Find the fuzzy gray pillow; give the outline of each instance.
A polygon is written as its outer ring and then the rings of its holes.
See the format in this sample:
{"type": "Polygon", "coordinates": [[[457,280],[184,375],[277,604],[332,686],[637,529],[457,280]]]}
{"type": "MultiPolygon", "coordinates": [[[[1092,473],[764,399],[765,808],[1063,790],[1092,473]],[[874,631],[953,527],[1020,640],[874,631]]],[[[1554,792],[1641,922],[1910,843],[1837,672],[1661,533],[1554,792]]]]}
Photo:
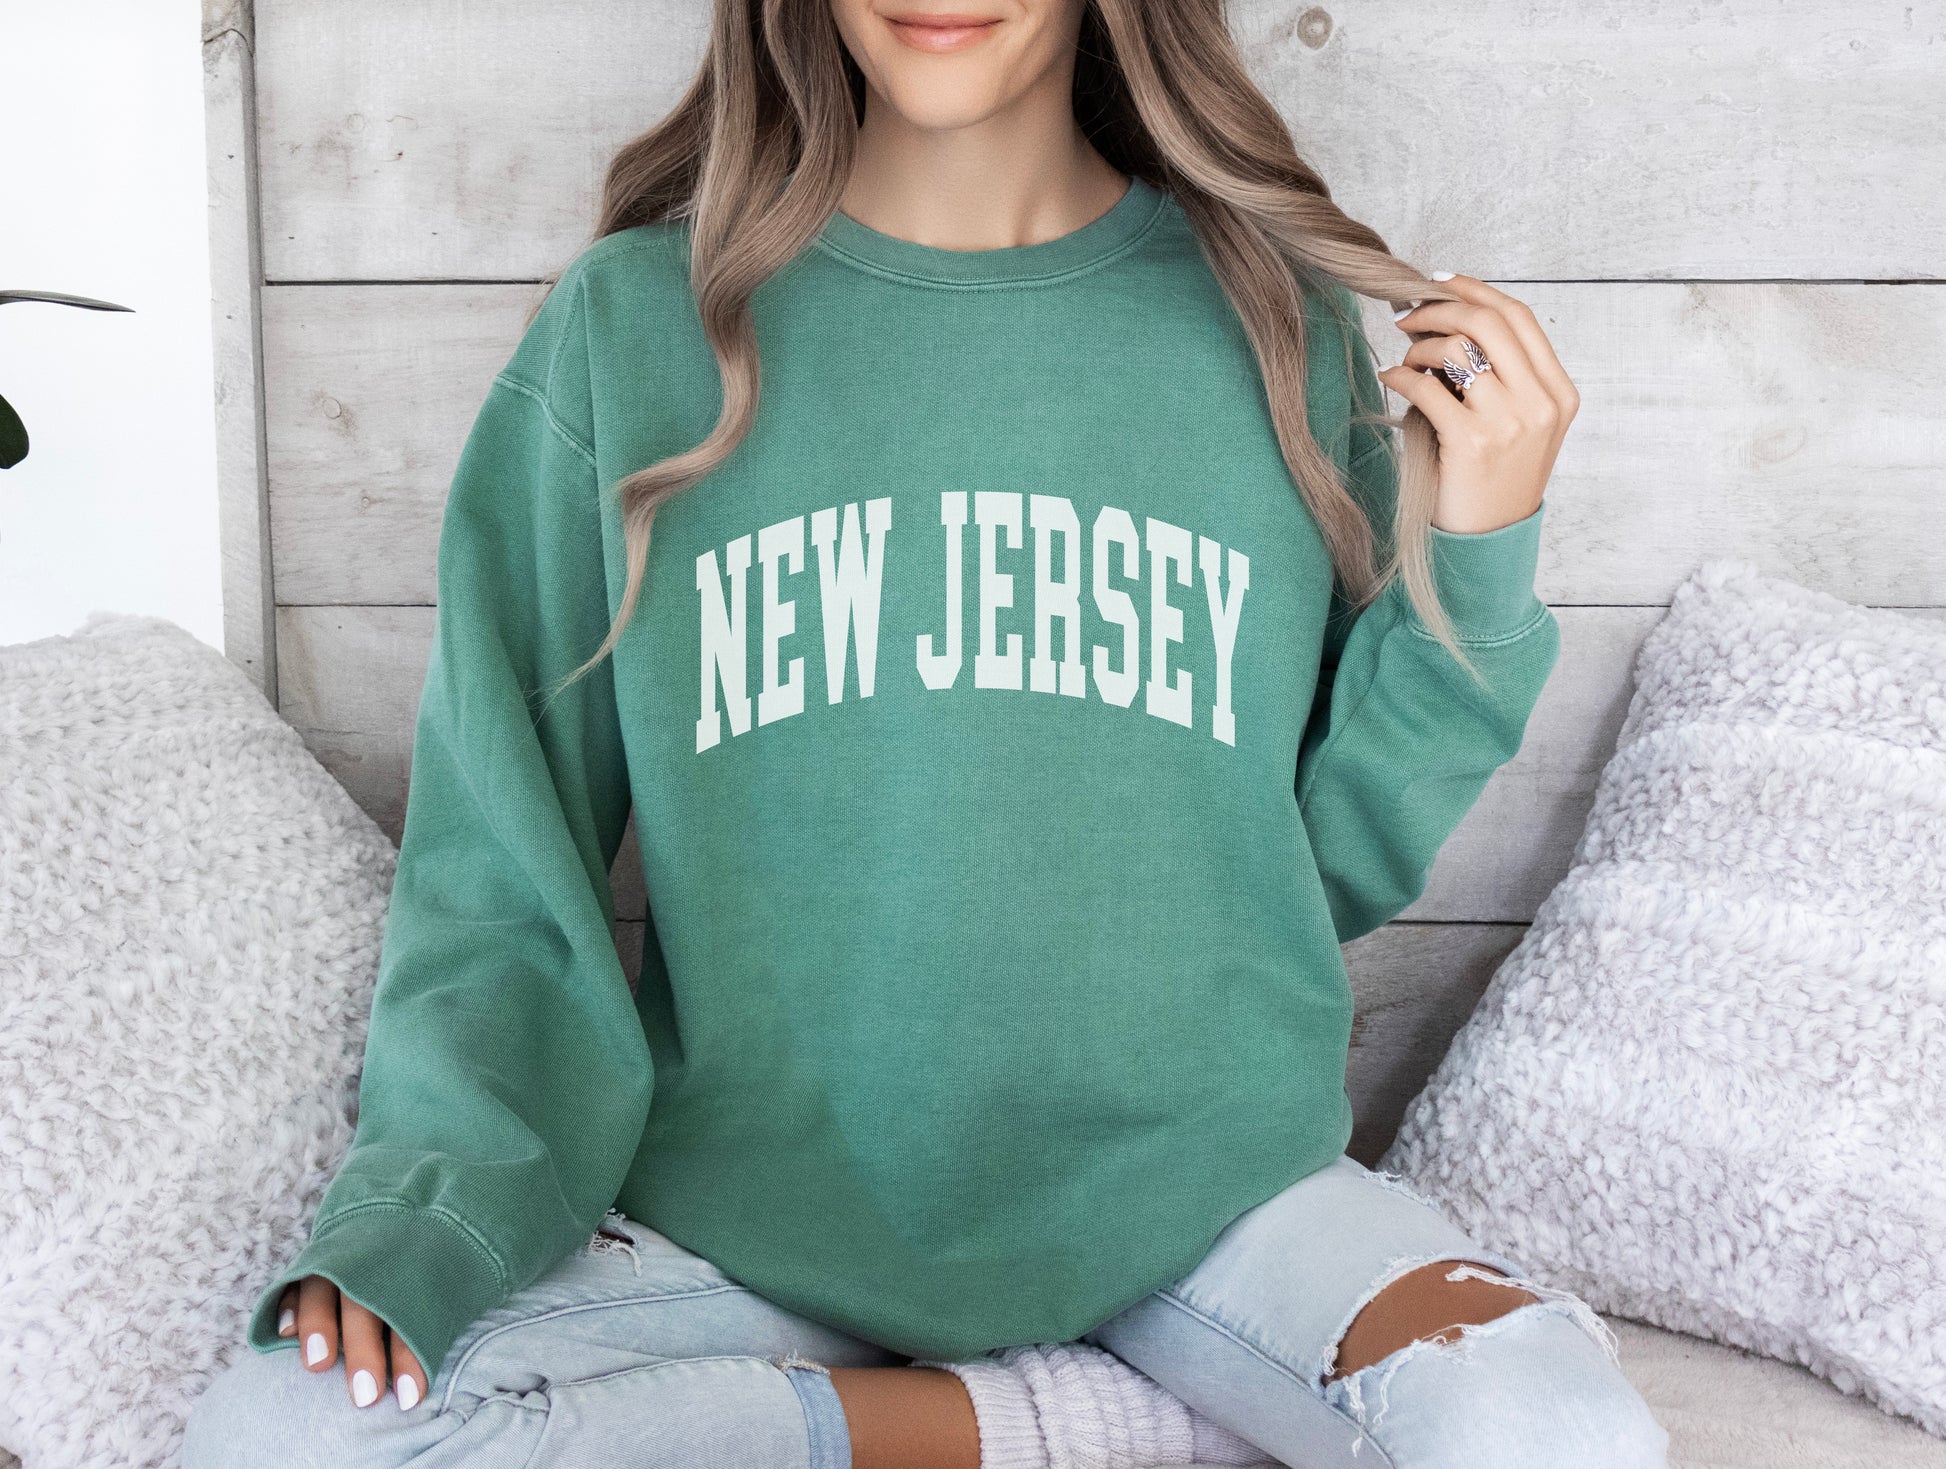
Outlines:
{"type": "Polygon", "coordinates": [[[357,1076],[395,859],[393,846],[236,667],[185,630],[163,619],[94,613],[75,634],[0,648],[0,1444],[33,1469],[129,1469],[176,1464],[182,1425],[194,1396],[242,1350],[245,1315],[263,1285],[301,1244],[316,1205],[350,1140],[357,1076]]]}
{"type": "Polygon", "coordinates": [[[1601,1309],[1800,1363],[1842,1387],[1946,1435],[1946,625],[1896,611],[1865,609],[1763,574],[1745,560],[1709,561],[1682,585],[1638,656],[1634,696],[1573,861],[1418,1099],[1382,1164],[1427,1194],[1477,1238],[1601,1309]]]}

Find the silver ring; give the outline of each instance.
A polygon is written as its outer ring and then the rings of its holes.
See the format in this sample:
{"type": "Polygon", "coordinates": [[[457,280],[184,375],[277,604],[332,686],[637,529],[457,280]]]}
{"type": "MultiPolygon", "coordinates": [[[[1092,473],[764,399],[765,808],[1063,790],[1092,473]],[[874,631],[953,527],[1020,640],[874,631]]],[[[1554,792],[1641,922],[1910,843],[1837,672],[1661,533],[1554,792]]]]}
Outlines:
{"type": "Polygon", "coordinates": [[[1492,370],[1492,365],[1478,346],[1469,338],[1462,337],[1461,344],[1471,367],[1462,367],[1447,358],[1442,358],[1443,373],[1456,389],[1463,393],[1479,375],[1492,370]]]}

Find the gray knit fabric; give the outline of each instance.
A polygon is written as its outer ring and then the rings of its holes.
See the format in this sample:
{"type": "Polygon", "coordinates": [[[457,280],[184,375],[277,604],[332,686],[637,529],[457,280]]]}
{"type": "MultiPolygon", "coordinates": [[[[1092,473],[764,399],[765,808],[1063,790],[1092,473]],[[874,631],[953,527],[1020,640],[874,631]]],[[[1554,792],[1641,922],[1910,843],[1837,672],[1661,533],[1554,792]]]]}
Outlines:
{"type": "Polygon", "coordinates": [[[916,1361],[911,1365],[943,1368],[961,1378],[972,1401],[980,1435],[982,1469],[1125,1469],[1132,1465],[1274,1466],[1275,1462],[1245,1440],[1187,1406],[1152,1379],[1105,1350],[1078,1341],[1008,1347],[964,1362],[916,1361]]]}
{"type": "Polygon", "coordinates": [[[276,1263],[292,1255],[353,1132],[358,1067],[396,856],[393,846],[238,668],[186,630],[162,618],[94,612],[74,635],[0,647],[0,1441],[32,1469],[174,1469],[190,1404],[244,1346],[243,1318],[276,1263]]]}
{"type": "Polygon", "coordinates": [[[1498,972],[1380,1163],[1429,1197],[1474,1238],[1597,1308],[1791,1361],[1946,1436],[1946,625],[1892,609],[1858,607],[1731,560],[1716,560],[1686,579],[1638,654],[1634,693],[1570,868],[1498,972]]]}

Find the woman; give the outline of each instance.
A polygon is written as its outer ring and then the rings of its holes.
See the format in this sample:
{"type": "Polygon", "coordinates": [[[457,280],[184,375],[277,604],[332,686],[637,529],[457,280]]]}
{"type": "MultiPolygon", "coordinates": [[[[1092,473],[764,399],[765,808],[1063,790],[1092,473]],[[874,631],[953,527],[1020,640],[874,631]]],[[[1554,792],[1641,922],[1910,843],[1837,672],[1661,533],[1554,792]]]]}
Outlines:
{"type": "Polygon", "coordinates": [[[437,635],[418,717],[405,830],[367,1046],[358,1131],[301,1253],[262,1293],[244,1357],[196,1405],[186,1463],[953,1467],[1133,1463],[1659,1466],[1665,1443],[1585,1304],[1529,1281],[1401,1187],[1344,1157],[1350,996],[1338,946],[1402,910],[1491,773],[1514,753],[1559,641],[1532,584],[1544,488],[1577,397],[1529,309],[1471,276],[1417,273],[1336,208],[1242,68],[1215,0],[850,0],[719,4],[707,60],[684,100],[610,167],[598,240],[563,273],[488,395],[456,472],[440,534],[437,635]],[[652,919],[635,994],[613,949],[608,871],[634,809],[652,919]],[[1411,302],[1405,365],[1371,370],[1352,293],[1411,302]],[[1379,383],[1409,402],[1397,457],[1379,383]]]}

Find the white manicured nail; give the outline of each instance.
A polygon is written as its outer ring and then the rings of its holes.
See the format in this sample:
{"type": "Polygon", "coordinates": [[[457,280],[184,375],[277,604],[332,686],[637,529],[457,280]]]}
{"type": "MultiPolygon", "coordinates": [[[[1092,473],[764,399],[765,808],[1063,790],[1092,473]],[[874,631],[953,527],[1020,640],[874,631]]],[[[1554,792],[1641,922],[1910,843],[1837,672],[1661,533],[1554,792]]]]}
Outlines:
{"type": "Polygon", "coordinates": [[[296,1319],[294,1308],[285,1307],[280,1313],[278,1321],[278,1333],[282,1335],[294,1330],[296,1319]]]}
{"type": "Polygon", "coordinates": [[[1414,302],[1398,310],[1393,313],[1393,321],[1398,322],[1406,315],[1417,308],[1418,303],[1414,302]]]}
{"type": "Polygon", "coordinates": [[[420,1400],[420,1392],[415,1378],[405,1375],[398,1378],[395,1384],[395,1391],[399,1405],[402,1410],[408,1410],[417,1405],[420,1400]]]}
{"type": "Polygon", "coordinates": [[[1443,281],[1452,279],[1455,273],[1448,271],[1435,271],[1430,274],[1430,279],[1437,281],[1443,281]]]}
{"type": "Polygon", "coordinates": [[[313,1365],[324,1360],[330,1350],[326,1339],[319,1333],[313,1333],[306,1341],[306,1358],[307,1364],[313,1365]]]}
{"type": "Polygon", "coordinates": [[[369,1405],[377,1399],[378,1391],[375,1379],[371,1371],[361,1369],[353,1374],[351,1389],[355,1405],[362,1408],[369,1405]]]}

